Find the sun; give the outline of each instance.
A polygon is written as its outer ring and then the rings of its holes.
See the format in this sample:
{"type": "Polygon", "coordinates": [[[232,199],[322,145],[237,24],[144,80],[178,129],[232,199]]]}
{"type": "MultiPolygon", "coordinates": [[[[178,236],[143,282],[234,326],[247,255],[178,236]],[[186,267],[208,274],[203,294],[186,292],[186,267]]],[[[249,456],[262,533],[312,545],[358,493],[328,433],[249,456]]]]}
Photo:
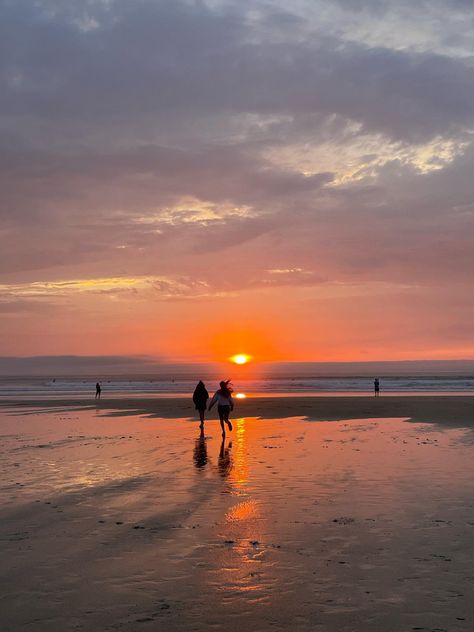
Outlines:
{"type": "Polygon", "coordinates": [[[249,355],[245,354],[236,354],[229,359],[234,363],[239,365],[243,365],[249,362],[251,358],[249,355]]]}

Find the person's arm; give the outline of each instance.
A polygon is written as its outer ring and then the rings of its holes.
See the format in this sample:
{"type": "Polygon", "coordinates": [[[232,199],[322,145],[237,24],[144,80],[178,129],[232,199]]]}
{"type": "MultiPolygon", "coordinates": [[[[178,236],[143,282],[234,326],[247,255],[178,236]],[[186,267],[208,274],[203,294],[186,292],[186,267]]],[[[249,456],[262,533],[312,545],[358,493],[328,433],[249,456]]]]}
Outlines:
{"type": "Polygon", "coordinates": [[[229,402],[231,411],[232,411],[234,407],[234,403],[233,399],[231,395],[230,394],[228,398],[229,402]]]}
{"type": "Polygon", "coordinates": [[[208,410],[210,411],[212,407],[213,407],[217,400],[217,392],[213,397],[210,403],[209,402],[208,410]]]}

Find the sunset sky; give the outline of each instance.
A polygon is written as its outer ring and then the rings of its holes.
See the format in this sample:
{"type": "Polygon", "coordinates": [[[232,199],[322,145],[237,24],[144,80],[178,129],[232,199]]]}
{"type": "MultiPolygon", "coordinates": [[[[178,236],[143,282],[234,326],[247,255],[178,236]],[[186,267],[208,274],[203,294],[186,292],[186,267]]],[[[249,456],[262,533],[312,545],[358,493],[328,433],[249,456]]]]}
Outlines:
{"type": "Polygon", "coordinates": [[[0,0],[0,242],[0,356],[65,355],[150,355],[166,361],[217,361],[237,353],[248,353],[257,360],[316,361],[474,358],[474,43],[474,4],[469,0],[0,0]]]}

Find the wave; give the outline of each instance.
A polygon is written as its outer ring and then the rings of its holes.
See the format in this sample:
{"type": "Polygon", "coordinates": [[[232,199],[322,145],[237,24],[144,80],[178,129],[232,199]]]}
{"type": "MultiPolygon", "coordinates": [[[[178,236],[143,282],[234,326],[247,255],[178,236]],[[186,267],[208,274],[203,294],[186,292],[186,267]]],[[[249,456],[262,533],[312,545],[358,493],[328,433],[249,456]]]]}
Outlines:
{"type": "MultiPolygon", "coordinates": [[[[284,377],[270,378],[255,380],[244,380],[234,383],[234,390],[250,394],[274,394],[363,393],[372,392],[373,380],[366,377],[284,377]]],[[[80,378],[74,378],[45,380],[40,378],[22,379],[0,378],[0,398],[25,397],[33,398],[62,397],[85,397],[95,394],[95,380],[80,378]]],[[[381,379],[381,391],[388,393],[431,393],[440,392],[467,393],[474,392],[474,376],[391,376],[381,379]]],[[[101,382],[103,393],[115,396],[191,394],[198,379],[140,379],[129,377],[106,379],[101,382]]],[[[208,390],[212,391],[217,386],[218,380],[207,382],[208,390]]]]}

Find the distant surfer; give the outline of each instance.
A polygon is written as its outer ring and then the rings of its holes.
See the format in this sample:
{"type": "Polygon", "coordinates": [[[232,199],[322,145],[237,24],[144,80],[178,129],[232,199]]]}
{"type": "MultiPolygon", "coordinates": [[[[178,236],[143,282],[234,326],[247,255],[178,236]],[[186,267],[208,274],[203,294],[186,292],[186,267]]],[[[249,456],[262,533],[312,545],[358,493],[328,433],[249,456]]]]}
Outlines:
{"type": "Polygon", "coordinates": [[[375,378],[374,381],[374,391],[375,397],[379,397],[380,393],[380,383],[379,378],[375,378]]]}
{"type": "Polygon", "coordinates": [[[99,382],[97,382],[96,385],[96,390],[95,399],[100,399],[101,395],[101,386],[99,382]]]}

